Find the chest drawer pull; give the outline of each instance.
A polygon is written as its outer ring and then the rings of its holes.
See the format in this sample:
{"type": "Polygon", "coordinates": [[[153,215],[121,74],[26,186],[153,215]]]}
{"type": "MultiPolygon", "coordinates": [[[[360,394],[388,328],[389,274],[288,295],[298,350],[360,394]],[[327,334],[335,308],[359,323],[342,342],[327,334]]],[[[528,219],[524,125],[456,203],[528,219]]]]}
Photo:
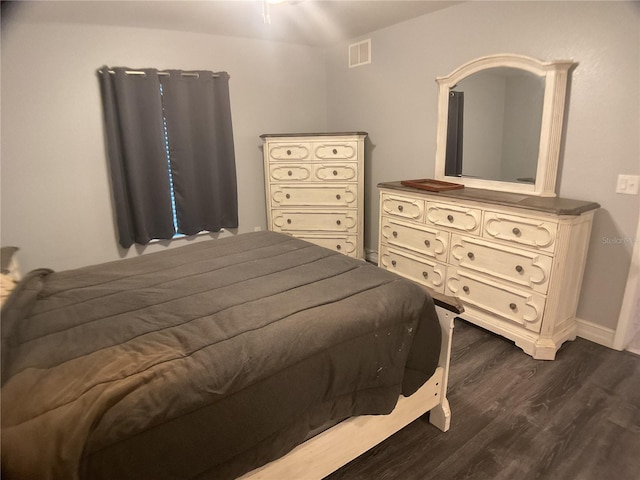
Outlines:
{"type": "Polygon", "coordinates": [[[396,238],[398,237],[398,233],[397,231],[393,231],[392,234],[393,237],[396,238]]]}
{"type": "Polygon", "coordinates": [[[467,255],[470,260],[474,260],[475,256],[474,256],[473,252],[468,252],[467,255]]]}
{"type": "Polygon", "coordinates": [[[470,288],[469,287],[465,285],[464,287],[463,285],[463,291],[468,294],[470,292],[470,288]]]}
{"type": "Polygon", "coordinates": [[[337,194],[336,197],[337,200],[340,200],[341,199],[341,195],[339,194],[337,194]]]}
{"type": "Polygon", "coordinates": [[[337,170],[333,170],[332,174],[335,176],[339,175],[338,174],[338,171],[337,170]]]}
{"type": "Polygon", "coordinates": [[[428,278],[428,272],[424,271],[423,270],[422,274],[425,279],[428,278]]]}
{"type": "Polygon", "coordinates": [[[336,248],[339,252],[342,248],[340,244],[339,243],[337,246],[336,244],[336,248]]]}
{"type": "Polygon", "coordinates": [[[516,236],[519,237],[521,234],[521,230],[519,228],[515,227],[512,229],[512,233],[516,236]]]}
{"type": "Polygon", "coordinates": [[[336,223],[337,225],[341,225],[341,221],[339,220],[337,220],[336,223]]]}
{"type": "Polygon", "coordinates": [[[286,199],[290,199],[291,197],[289,193],[288,193],[285,195],[286,199]]]}
{"type": "Polygon", "coordinates": [[[452,223],[454,221],[454,217],[452,215],[448,215],[447,218],[448,221],[452,223]]]}
{"type": "Polygon", "coordinates": [[[334,148],[332,151],[335,156],[338,152],[337,149],[334,148]]]}
{"type": "Polygon", "coordinates": [[[291,224],[292,223],[291,219],[287,219],[287,224],[291,224]]]}
{"type": "Polygon", "coordinates": [[[425,241],[424,239],[424,243],[427,248],[431,247],[430,246],[430,240],[426,239],[425,241]]]}
{"type": "Polygon", "coordinates": [[[517,265],[515,268],[515,269],[518,273],[522,273],[524,272],[524,268],[520,265],[517,265]]]}
{"type": "Polygon", "coordinates": [[[287,172],[288,176],[292,176],[293,174],[294,173],[290,170],[287,172]]]}
{"type": "Polygon", "coordinates": [[[402,205],[398,205],[397,209],[398,209],[399,212],[402,212],[403,211],[403,207],[402,205]]]}
{"type": "Polygon", "coordinates": [[[512,311],[516,311],[517,309],[517,305],[514,303],[510,303],[509,307],[512,311]]]}
{"type": "Polygon", "coordinates": [[[392,260],[391,262],[392,266],[393,266],[395,267],[397,263],[396,260],[392,260]]]}
{"type": "Polygon", "coordinates": [[[287,150],[286,153],[286,154],[290,156],[292,154],[291,150],[287,150]]]}

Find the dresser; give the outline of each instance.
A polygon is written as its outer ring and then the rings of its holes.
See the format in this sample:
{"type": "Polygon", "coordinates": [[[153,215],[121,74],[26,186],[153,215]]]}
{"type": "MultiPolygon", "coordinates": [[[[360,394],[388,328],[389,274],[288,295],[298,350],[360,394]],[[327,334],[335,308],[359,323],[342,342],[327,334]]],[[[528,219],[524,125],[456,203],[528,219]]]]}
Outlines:
{"type": "Polygon", "coordinates": [[[434,193],[404,186],[399,182],[380,183],[379,266],[395,272],[439,293],[457,297],[464,306],[462,318],[512,340],[528,354],[537,359],[552,360],[563,342],[575,339],[577,328],[575,316],[581,285],[594,211],[600,206],[596,203],[559,198],[539,197],[471,188],[434,193]]]}
{"type": "Polygon", "coordinates": [[[286,134],[261,134],[264,143],[263,149],[268,230],[283,232],[356,258],[364,259],[364,142],[367,132],[348,132],[342,133],[286,134]]]}

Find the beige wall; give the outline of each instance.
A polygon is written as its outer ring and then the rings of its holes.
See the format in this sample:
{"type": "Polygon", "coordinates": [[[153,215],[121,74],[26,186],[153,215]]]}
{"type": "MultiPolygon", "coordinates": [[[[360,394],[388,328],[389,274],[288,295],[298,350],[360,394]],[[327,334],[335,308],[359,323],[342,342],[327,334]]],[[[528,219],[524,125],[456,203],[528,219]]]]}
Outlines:
{"type": "MultiPolygon", "coordinates": [[[[61,270],[166,248],[159,244],[122,250],[117,246],[105,156],[100,95],[96,69],[103,65],[114,66],[224,70],[229,71],[239,193],[239,233],[251,231],[257,226],[266,229],[266,220],[260,134],[294,131],[316,131],[325,129],[326,111],[326,82],[323,49],[246,39],[143,29],[53,24],[41,25],[22,23],[18,14],[2,32],[2,97],[1,244],[20,246],[20,260],[25,271],[42,266],[61,270]]],[[[188,240],[176,240],[171,246],[183,245],[188,240]]]]}
{"type": "Polygon", "coordinates": [[[346,44],[336,46],[328,51],[328,127],[334,129],[352,129],[369,131],[370,149],[367,155],[366,248],[377,250],[378,220],[377,183],[386,181],[434,176],[437,91],[435,77],[447,74],[473,58],[496,53],[517,53],[546,60],[571,59],[579,62],[571,81],[565,140],[560,167],[559,192],[561,196],[598,202],[603,206],[596,214],[578,317],[611,329],[616,326],[628,272],[638,219],[639,197],[615,194],[616,178],[619,173],[640,174],[640,2],[466,2],[371,34],[372,44],[372,64],[348,70],[346,44]]]}

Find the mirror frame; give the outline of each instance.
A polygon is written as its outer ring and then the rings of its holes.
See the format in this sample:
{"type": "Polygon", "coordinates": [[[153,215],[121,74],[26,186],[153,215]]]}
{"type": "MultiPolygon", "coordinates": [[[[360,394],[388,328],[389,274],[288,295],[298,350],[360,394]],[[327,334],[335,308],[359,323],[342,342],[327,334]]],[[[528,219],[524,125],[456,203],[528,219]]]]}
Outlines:
{"type": "Polygon", "coordinates": [[[445,181],[459,183],[469,187],[488,189],[508,192],[551,197],[556,196],[556,181],[562,137],[566,94],[569,72],[577,63],[570,60],[544,62],[531,57],[513,54],[500,54],[477,58],[454,70],[450,75],[436,78],[438,85],[438,104],[435,179],[445,181]],[[467,77],[477,72],[498,67],[508,67],[527,71],[544,78],[545,86],[536,180],[534,184],[498,181],[445,175],[449,92],[451,88],[467,77]]]}

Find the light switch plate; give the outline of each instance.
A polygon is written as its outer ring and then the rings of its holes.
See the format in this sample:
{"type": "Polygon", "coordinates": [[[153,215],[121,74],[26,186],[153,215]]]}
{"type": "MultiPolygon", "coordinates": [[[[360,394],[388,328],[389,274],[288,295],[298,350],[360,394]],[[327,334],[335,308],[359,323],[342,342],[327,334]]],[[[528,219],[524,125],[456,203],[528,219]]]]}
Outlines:
{"type": "Polygon", "coordinates": [[[639,194],[639,184],[640,176],[636,175],[624,175],[620,174],[622,175],[618,175],[617,187],[616,188],[616,193],[635,195],[639,194]]]}

